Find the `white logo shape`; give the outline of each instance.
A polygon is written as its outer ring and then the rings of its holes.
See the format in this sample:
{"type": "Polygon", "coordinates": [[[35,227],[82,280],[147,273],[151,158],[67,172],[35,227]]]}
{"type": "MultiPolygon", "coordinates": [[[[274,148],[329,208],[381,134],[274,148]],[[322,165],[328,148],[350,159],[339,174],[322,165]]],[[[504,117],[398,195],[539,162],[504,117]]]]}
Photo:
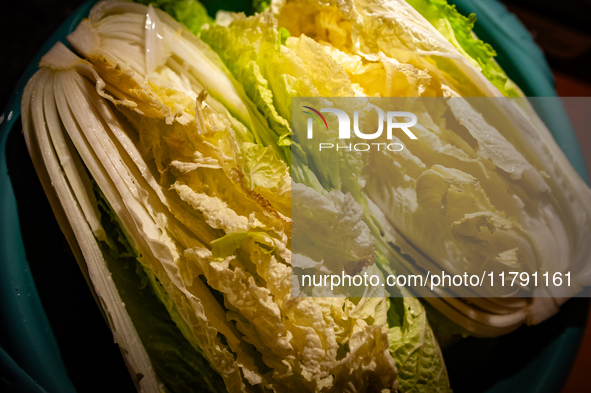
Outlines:
{"type": "MultiPolygon", "coordinates": [[[[401,129],[411,139],[415,140],[418,138],[408,128],[417,124],[417,118],[415,114],[409,112],[399,111],[389,111],[386,113],[387,139],[393,139],[393,129],[401,129]],[[396,118],[404,118],[406,121],[399,122],[396,118]]],[[[332,113],[337,116],[339,124],[339,139],[351,139],[351,122],[348,114],[344,110],[333,108],[321,108],[319,112],[326,113],[332,113]]],[[[354,111],[354,131],[356,136],[362,139],[369,140],[376,139],[383,133],[384,113],[380,108],[375,108],[379,116],[378,128],[376,132],[369,134],[363,133],[359,128],[359,116],[358,111],[354,111]]],[[[312,139],[313,135],[313,122],[309,117],[307,124],[307,135],[308,139],[312,139]]]]}

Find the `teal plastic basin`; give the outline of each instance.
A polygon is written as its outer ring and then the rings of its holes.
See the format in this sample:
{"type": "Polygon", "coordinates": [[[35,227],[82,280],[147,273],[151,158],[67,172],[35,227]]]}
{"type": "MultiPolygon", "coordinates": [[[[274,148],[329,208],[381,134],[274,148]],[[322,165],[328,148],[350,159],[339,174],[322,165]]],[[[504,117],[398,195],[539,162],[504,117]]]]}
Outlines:
{"type": "MultiPolygon", "coordinates": [[[[37,183],[32,169],[25,170],[27,157],[22,157],[24,143],[20,136],[20,99],[25,84],[37,69],[38,60],[58,41],[65,42],[65,38],[88,13],[95,1],[89,1],[72,14],[47,41],[25,72],[0,120],[0,268],[0,321],[2,328],[0,355],[0,391],[65,393],[88,392],[100,381],[107,381],[110,392],[133,391],[122,362],[116,351],[97,359],[96,351],[83,349],[93,341],[99,349],[103,342],[113,346],[98,309],[90,299],[88,316],[80,317],[75,309],[55,312],[60,306],[75,307],[66,301],[57,305],[39,296],[42,285],[45,293],[52,293],[51,284],[37,274],[34,281],[27,259],[34,260],[35,246],[24,246],[23,233],[33,233],[38,223],[31,224],[30,215],[46,213],[48,222],[52,219],[48,203],[31,206],[31,200],[20,196],[24,192],[15,193],[23,182],[37,183]],[[55,322],[55,315],[72,315],[66,320],[55,322]],[[64,333],[63,324],[74,324],[74,328],[64,333]],[[47,316],[54,315],[54,323],[47,316]],[[71,334],[80,333],[80,337],[71,334]]],[[[538,326],[520,329],[512,334],[493,340],[468,339],[445,353],[452,385],[455,392],[519,392],[523,393],[558,392],[566,380],[579,348],[589,311],[589,299],[571,299],[558,315],[538,326]]],[[[475,32],[482,38],[493,45],[499,54],[498,60],[512,79],[518,83],[528,96],[555,96],[552,75],[543,55],[521,23],[498,2],[490,0],[454,0],[459,10],[466,14],[474,11],[479,17],[475,32]]],[[[580,175],[587,180],[584,162],[574,131],[563,125],[569,123],[567,114],[561,106],[539,103],[536,109],[580,175]]],[[[210,2],[208,9],[218,8],[241,10],[248,8],[242,3],[227,1],[222,3],[210,2]]],[[[69,259],[75,263],[67,251],[57,247],[46,258],[69,259]]],[[[82,276],[69,273],[80,285],[85,286],[82,276]]],[[[52,233],[45,240],[39,235],[39,244],[60,235],[52,233]]],[[[54,289],[68,295],[61,286],[54,289]]],[[[77,292],[69,296],[84,296],[77,292]]]]}

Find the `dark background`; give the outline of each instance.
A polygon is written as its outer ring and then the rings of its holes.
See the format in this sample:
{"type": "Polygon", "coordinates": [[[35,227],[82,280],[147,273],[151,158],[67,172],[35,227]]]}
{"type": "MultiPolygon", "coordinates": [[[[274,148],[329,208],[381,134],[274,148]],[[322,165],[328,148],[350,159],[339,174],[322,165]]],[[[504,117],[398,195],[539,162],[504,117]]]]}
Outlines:
{"type": "MultiPolygon", "coordinates": [[[[502,2],[521,19],[531,33],[533,38],[544,50],[554,75],[558,94],[565,97],[582,96],[591,97],[591,0],[511,0],[502,2]]],[[[0,47],[2,51],[0,58],[0,111],[5,107],[17,82],[25,68],[48,37],[83,1],[79,0],[18,0],[3,2],[0,14],[0,47]]],[[[591,330],[588,326],[583,345],[563,393],[591,391],[591,330]]],[[[78,316],[82,321],[90,317],[98,325],[97,330],[103,332],[103,340],[96,343],[97,349],[101,346],[106,356],[110,354],[116,356],[117,348],[109,342],[109,335],[106,326],[97,312],[92,309],[78,316]]],[[[580,129],[578,134],[591,174],[591,132],[587,129],[580,129]]],[[[41,233],[47,233],[47,229],[38,225],[28,226],[33,232],[28,235],[23,234],[24,241],[41,233]]],[[[128,377],[120,371],[122,364],[113,364],[113,377],[123,382],[128,377]]],[[[35,278],[43,300],[43,293],[51,290],[36,274],[35,278]]],[[[71,310],[58,310],[56,316],[49,316],[51,320],[67,314],[71,315],[71,310]]],[[[39,186],[23,184],[21,190],[32,191],[29,187],[39,186]]],[[[57,249],[63,246],[63,240],[57,239],[55,245],[57,249]]],[[[23,149],[12,152],[18,155],[25,155],[27,151],[23,149]]],[[[79,301],[93,301],[88,293],[88,299],[79,301]]],[[[78,268],[72,258],[72,267],[78,268]]],[[[73,275],[80,273],[72,270],[73,275]]],[[[15,190],[20,187],[15,184],[15,190]]],[[[83,280],[80,285],[85,286],[83,280]]]]}

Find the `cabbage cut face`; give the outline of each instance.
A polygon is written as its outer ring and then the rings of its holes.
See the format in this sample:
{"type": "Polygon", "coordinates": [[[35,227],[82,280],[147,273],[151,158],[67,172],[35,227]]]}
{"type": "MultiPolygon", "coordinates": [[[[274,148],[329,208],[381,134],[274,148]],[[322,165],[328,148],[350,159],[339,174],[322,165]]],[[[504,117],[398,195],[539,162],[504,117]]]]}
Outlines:
{"type": "MultiPolygon", "coordinates": [[[[228,112],[220,113],[208,104],[208,94],[203,90],[193,97],[150,78],[141,77],[139,61],[134,69],[100,46],[110,38],[99,36],[86,62],[58,43],[43,59],[40,70],[27,89],[24,105],[33,121],[24,122],[33,156],[42,139],[42,151],[56,152],[49,179],[69,197],[62,200],[69,220],[86,229],[73,231],[89,265],[104,269],[105,257],[95,250],[98,242],[110,240],[101,224],[97,199],[89,189],[95,181],[107,206],[133,249],[152,289],[165,305],[176,325],[194,349],[203,355],[222,378],[228,391],[335,391],[397,388],[395,360],[390,352],[386,317],[389,301],[383,297],[368,302],[345,298],[291,297],[291,179],[286,164],[278,159],[273,148],[247,142],[240,143],[228,112]],[[39,97],[36,93],[48,80],[52,86],[39,97]]],[[[121,3],[112,3],[112,10],[101,4],[73,37],[78,44],[96,39],[98,30],[114,20],[121,3]],[[98,8],[107,14],[91,25],[98,8]]],[[[139,384],[147,391],[159,391],[158,376],[154,376],[145,353],[135,354],[126,354],[134,373],[151,376],[139,384]]],[[[130,324],[115,327],[123,337],[120,345],[136,349],[138,341],[130,324]]],[[[146,17],[156,21],[153,11],[142,6],[143,14],[121,13],[131,29],[134,18],[143,25],[146,17]]],[[[365,236],[353,254],[364,260],[373,253],[372,242],[365,236]]],[[[109,298],[97,283],[98,295],[109,307],[116,307],[117,300],[109,298]]],[[[364,235],[369,233],[360,215],[348,225],[365,227],[364,235]]],[[[106,34],[131,35],[110,27],[106,34]]],[[[342,192],[336,203],[341,203],[345,200],[342,192]]],[[[312,188],[305,192],[317,194],[312,188]]]]}
{"type": "MultiPolygon", "coordinates": [[[[387,152],[319,154],[318,145],[292,138],[292,178],[320,189],[350,192],[365,210],[365,221],[372,230],[385,272],[413,274],[444,271],[455,274],[480,274],[484,272],[575,273],[577,278],[571,287],[541,286],[508,293],[487,287],[473,303],[447,296],[474,297],[476,292],[442,290],[420,293],[424,296],[441,296],[445,299],[428,299],[444,314],[476,335],[491,336],[507,333],[523,323],[537,323],[556,313],[561,304],[589,283],[589,245],[585,240],[591,232],[591,191],[577,175],[525,99],[504,100],[502,96],[517,97],[523,95],[493,60],[494,51],[469,33],[475,20],[463,17],[443,1],[415,1],[353,2],[277,1],[262,14],[247,18],[238,14],[220,14],[216,25],[204,27],[200,35],[227,64],[233,64],[233,75],[240,81],[256,67],[260,86],[271,89],[273,101],[283,116],[293,122],[284,97],[425,97],[411,109],[419,118],[413,130],[418,140],[394,139],[404,144],[406,150],[394,155],[387,152]],[[231,56],[234,40],[249,53],[247,61],[234,63],[231,56]],[[532,300],[495,298],[508,295],[537,296],[532,300]],[[441,97],[429,104],[429,97],[441,97]]],[[[322,142],[339,143],[331,131],[322,136],[322,142]]]]}

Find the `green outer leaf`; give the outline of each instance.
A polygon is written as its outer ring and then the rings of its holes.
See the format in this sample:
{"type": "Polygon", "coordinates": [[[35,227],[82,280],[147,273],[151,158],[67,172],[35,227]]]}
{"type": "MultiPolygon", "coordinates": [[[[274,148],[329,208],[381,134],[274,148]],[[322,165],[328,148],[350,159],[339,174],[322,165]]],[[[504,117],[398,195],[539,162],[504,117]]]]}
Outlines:
{"type": "Polygon", "coordinates": [[[523,95],[519,88],[511,81],[503,70],[494,59],[497,54],[491,45],[478,39],[473,35],[472,30],[477,19],[475,13],[467,17],[459,13],[454,5],[448,4],[447,0],[408,0],[406,1],[424,17],[467,58],[475,65],[481,68],[483,75],[507,97],[518,97],[523,95]]]}
{"type": "Polygon", "coordinates": [[[201,39],[211,47],[220,57],[235,78],[242,84],[247,95],[256,105],[258,109],[265,117],[274,135],[275,142],[283,152],[289,164],[290,158],[291,130],[288,121],[279,114],[273,102],[273,95],[258,63],[258,49],[263,46],[271,46],[278,52],[281,41],[281,37],[273,26],[266,26],[262,23],[260,18],[247,18],[233,22],[229,27],[213,25],[201,32],[201,39]]]}
{"type": "Polygon", "coordinates": [[[190,328],[180,315],[174,304],[152,272],[140,264],[137,258],[141,258],[118,218],[110,207],[104,196],[95,184],[94,190],[99,206],[102,224],[108,237],[107,241],[99,243],[110,272],[128,313],[145,348],[158,378],[166,387],[168,392],[182,393],[201,392],[217,393],[226,391],[223,379],[211,365],[196,344],[187,340],[190,333],[190,328]]]}
{"type": "Polygon", "coordinates": [[[398,370],[399,387],[398,392],[403,393],[409,392],[418,393],[451,392],[447,372],[438,343],[428,323],[426,312],[417,298],[407,296],[391,299],[392,303],[388,312],[388,320],[390,328],[390,351],[394,356],[398,370]],[[391,325],[402,320],[402,325],[396,326],[391,325]],[[402,308],[405,316],[399,314],[402,308]]]}
{"type": "Polygon", "coordinates": [[[206,9],[199,1],[195,0],[134,0],[137,2],[146,5],[152,3],[153,6],[161,9],[171,15],[174,19],[183,24],[193,33],[197,34],[201,29],[204,24],[212,23],[213,19],[208,14],[206,9]]]}

